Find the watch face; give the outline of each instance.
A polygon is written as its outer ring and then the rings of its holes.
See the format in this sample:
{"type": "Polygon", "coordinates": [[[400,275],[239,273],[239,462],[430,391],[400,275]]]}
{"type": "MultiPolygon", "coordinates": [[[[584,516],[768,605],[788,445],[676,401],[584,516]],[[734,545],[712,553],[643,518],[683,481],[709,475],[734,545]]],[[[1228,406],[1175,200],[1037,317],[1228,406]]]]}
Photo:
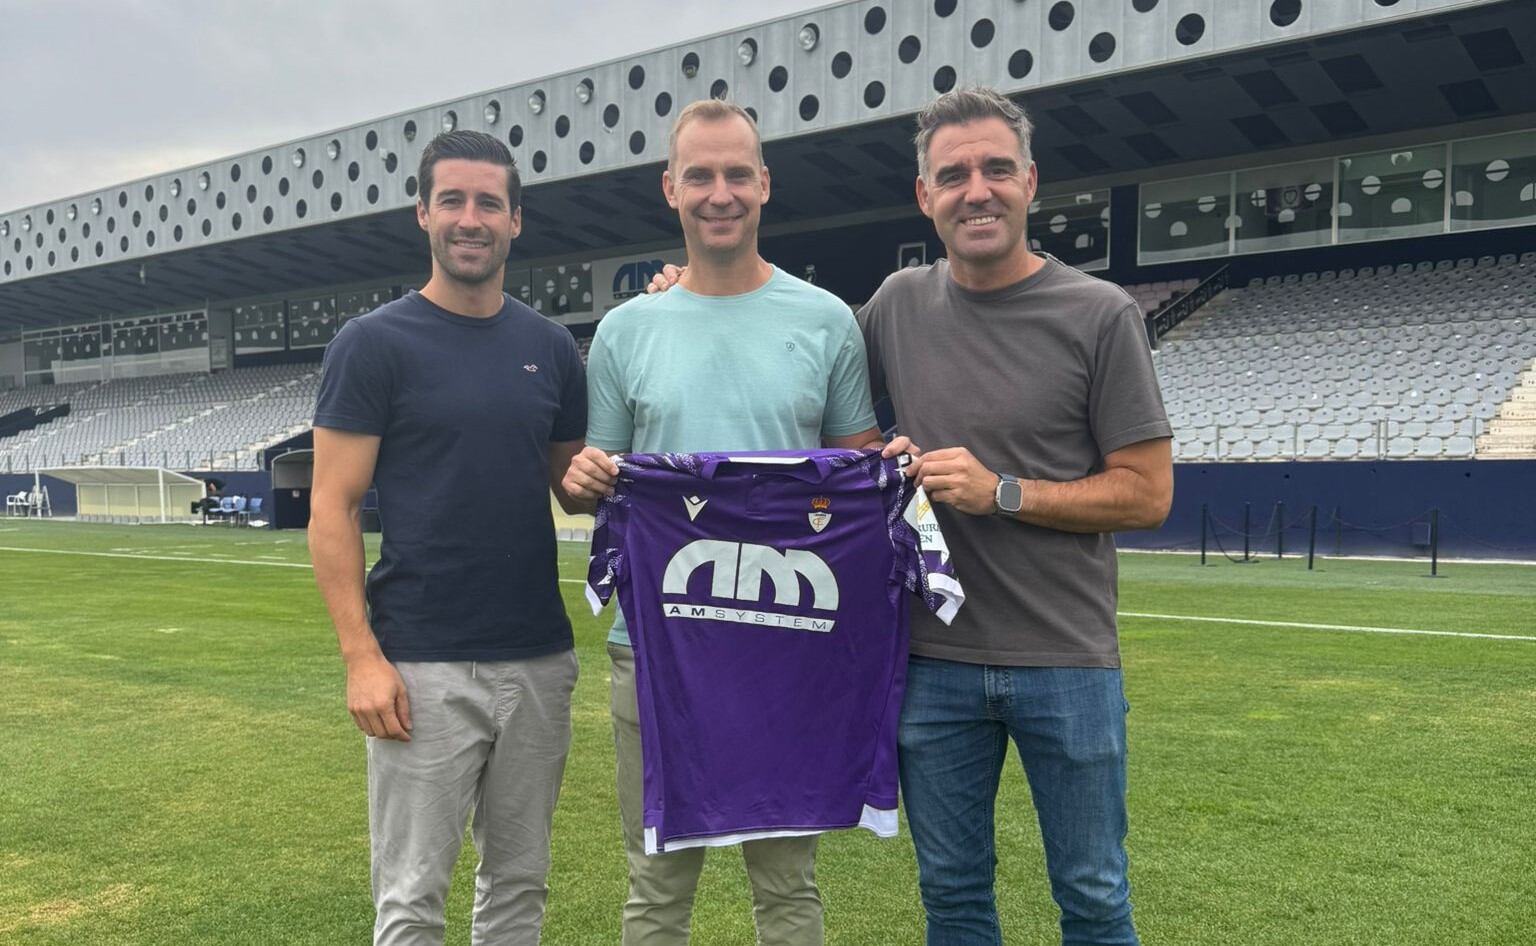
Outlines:
{"type": "Polygon", "coordinates": [[[1000,483],[998,490],[998,505],[1003,512],[1016,513],[1022,508],[1022,487],[1018,482],[1005,480],[1000,483]]]}

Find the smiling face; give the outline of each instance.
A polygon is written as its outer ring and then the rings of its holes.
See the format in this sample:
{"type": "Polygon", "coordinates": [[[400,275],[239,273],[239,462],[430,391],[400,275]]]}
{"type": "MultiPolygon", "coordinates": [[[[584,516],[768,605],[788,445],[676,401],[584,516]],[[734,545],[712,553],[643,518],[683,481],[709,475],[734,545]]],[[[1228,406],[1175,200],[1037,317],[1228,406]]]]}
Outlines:
{"type": "Polygon", "coordinates": [[[509,168],[494,163],[464,159],[442,159],[435,164],[432,191],[417,204],[418,223],[428,234],[434,262],[434,279],[440,276],[467,287],[480,285],[494,278],[499,285],[512,240],[520,233],[520,208],[511,209],[508,192],[509,168]]]}
{"type": "Polygon", "coordinates": [[[705,256],[720,260],[731,260],[757,253],[757,236],[762,206],[769,198],[769,174],[760,161],[756,135],[745,119],[733,115],[723,118],[696,118],[678,130],[674,158],[663,176],[663,190],[669,205],[678,211],[690,257],[705,256]]]}
{"type": "Polygon", "coordinates": [[[1019,137],[1001,118],[989,117],[963,123],[945,125],[934,131],[927,154],[928,175],[916,180],[917,201],[924,214],[931,218],[953,264],[959,269],[996,274],[1027,273],[1032,257],[1024,240],[1028,210],[1037,186],[1036,167],[1024,160],[1019,137]]]}

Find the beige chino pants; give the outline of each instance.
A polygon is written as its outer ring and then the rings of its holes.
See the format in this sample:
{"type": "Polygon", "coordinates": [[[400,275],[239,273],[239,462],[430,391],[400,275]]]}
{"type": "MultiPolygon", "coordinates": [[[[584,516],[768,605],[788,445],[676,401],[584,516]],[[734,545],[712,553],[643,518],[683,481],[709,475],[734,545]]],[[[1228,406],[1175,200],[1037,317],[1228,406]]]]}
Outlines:
{"type": "MultiPolygon", "coordinates": [[[[612,661],[611,701],[617,761],[617,785],[629,870],[629,895],[623,911],[623,946],[687,946],[692,906],[706,849],[692,848],[646,856],[643,846],[643,774],[633,649],[612,643],[607,647],[612,661]]],[[[813,873],[817,836],[746,841],[741,847],[752,890],[758,946],[820,946],[823,942],[823,909],[813,873]]]]}

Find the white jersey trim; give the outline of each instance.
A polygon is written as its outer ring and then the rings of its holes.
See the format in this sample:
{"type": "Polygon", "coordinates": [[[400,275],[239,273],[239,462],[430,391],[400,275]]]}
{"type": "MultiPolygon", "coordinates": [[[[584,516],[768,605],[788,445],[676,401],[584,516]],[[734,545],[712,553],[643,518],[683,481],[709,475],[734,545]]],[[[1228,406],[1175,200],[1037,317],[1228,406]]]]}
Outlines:
{"type": "Polygon", "coordinates": [[[965,601],[965,593],[961,585],[953,576],[931,572],[927,573],[927,583],[930,590],[942,598],[943,602],[934,614],[947,625],[951,624],[953,619],[965,601]]]}
{"type": "MultiPolygon", "coordinates": [[[[644,846],[646,855],[652,855],[691,848],[732,846],[748,841],[775,838],[810,836],[841,828],[785,829],[744,832],[677,839],[661,844],[656,827],[647,826],[644,830],[644,846]]],[[[896,809],[877,809],[865,804],[862,810],[859,823],[855,827],[863,828],[882,838],[892,838],[898,835],[898,818],[896,809]]]]}

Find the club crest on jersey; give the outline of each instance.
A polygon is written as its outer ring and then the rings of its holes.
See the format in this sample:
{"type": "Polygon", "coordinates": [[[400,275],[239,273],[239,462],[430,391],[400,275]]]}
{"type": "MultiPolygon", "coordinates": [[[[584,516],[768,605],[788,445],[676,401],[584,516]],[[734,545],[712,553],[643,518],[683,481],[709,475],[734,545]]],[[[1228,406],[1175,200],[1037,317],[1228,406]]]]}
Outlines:
{"type": "Polygon", "coordinates": [[[707,503],[709,499],[695,496],[685,496],[683,499],[690,521],[694,521],[707,503]]]}
{"type": "Polygon", "coordinates": [[[831,515],[827,511],[830,506],[830,499],[823,497],[816,497],[811,500],[812,512],[807,515],[813,532],[818,533],[822,532],[830,522],[831,515]]]}

